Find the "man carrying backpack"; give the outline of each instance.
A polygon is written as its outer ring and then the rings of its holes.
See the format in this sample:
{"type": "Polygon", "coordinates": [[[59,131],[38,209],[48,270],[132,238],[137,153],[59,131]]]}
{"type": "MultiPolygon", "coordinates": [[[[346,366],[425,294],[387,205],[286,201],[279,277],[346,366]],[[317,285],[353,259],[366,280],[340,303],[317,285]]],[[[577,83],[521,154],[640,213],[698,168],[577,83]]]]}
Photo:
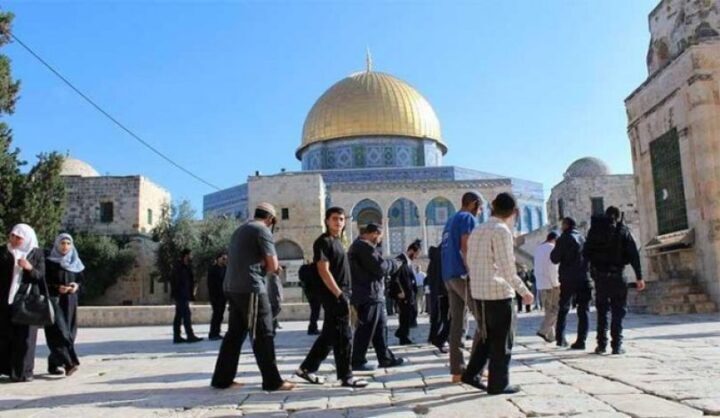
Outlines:
{"type": "Polygon", "coordinates": [[[622,221],[619,209],[610,205],[603,216],[593,216],[584,249],[585,258],[590,261],[590,271],[596,287],[597,331],[597,346],[595,350],[596,355],[606,353],[608,340],[607,333],[608,324],[607,315],[610,310],[612,318],[610,328],[612,354],[621,354],[625,352],[622,346],[622,321],[627,311],[627,279],[624,273],[624,267],[630,263],[636,275],[637,290],[642,291],[646,287],[642,275],[639,254],[636,244],[629,230],[622,221]]]}

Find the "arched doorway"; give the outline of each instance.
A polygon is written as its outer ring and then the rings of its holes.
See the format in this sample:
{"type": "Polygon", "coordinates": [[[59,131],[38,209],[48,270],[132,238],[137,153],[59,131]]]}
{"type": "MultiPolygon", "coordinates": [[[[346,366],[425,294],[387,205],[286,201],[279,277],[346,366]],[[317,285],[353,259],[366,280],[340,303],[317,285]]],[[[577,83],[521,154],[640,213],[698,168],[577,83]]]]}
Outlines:
{"type": "Polygon", "coordinates": [[[404,252],[406,247],[414,240],[423,237],[422,227],[420,221],[418,209],[416,204],[407,198],[400,198],[390,206],[388,214],[388,223],[390,236],[385,239],[386,245],[390,245],[390,250],[392,254],[398,254],[404,252]]]}
{"type": "Polygon", "coordinates": [[[376,202],[370,199],[363,199],[354,206],[352,213],[353,220],[357,224],[358,228],[363,227],[370,223],[382,224],[382,209],[376,202]]]}
{"type": "Polygon", "coordinates": [[[426,218],[427,240],[428,242],[424,244],[428,247],[439,245],[442,238],[442,233],[447,220],[456,213],[456,209],[450,200],[444,197],[438,196],[431,200],[426,207],[425,212],[426,218]]]}

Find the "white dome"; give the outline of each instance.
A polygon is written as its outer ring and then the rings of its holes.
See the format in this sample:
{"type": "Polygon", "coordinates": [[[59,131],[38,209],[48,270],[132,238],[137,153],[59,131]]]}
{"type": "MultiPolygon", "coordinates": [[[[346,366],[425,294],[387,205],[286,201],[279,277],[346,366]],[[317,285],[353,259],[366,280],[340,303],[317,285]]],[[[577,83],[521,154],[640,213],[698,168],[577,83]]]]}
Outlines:
{"type": "Polygon", "coordinates": [[[83,161],[73,158],[69,157],[65,157],[63,163],[60,175],[63,176],[99,177],[99,173],[89,164],[83,161]]]}
{"type": "Polygon", "coordinates": [[[593,157],[586,157],[577,160],[570,165],[564,175],[565,178],[578,177],[590,177],[610,175],[611,173],[607,164],[601,160],[593,157]]]}

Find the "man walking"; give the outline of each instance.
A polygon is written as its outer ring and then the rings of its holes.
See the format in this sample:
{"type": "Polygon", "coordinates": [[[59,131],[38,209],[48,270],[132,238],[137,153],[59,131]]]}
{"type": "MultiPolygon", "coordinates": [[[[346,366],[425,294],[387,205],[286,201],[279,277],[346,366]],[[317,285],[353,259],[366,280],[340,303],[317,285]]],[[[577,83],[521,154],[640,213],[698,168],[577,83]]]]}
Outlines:
{"type": "Polygon", "coordinates": [[[450,368],[453,383],[459,383],[464,369],[464,359],[461,351],[462,345],[463,329],[466,314],[467,284],[468,273],[466,260],[467,252],[467,242],[477,223],[477,217],[481,211],[481,198],[477,193],[467,192],[462,197],[460,210],[448,220],[444,228],[441,246],[442,272],[443,279],[447,288],[450,314],[451,319],[449,337],[450,368]]]}
{"type": "Polygon", "coordinates": [[[601,354],[606,353],[608,340],[607,333],[608,323],[607,314],[611,311],[611,324],[610,329],[612,354],[618,355],[625,352],[622,346],[623,319],[627,312],[627,278],[624,274],[624,269],[627,264],[631,265],[635,273],[637,290],[641,292],[645,288],[637,246],[629,230],[622,221],[619,208],[611,206],[606,209],[605,216],[593,217],[584,250],[585,255],[590,263],[590,271],[596,287],[597,327],[597,346],[594,353],[601,354]]]}
{"type": "Polygon", "coordinates": [[[368,364],[366,356],[369,345],[372,341],[378,361],[379,367],[385,368],[398,366],[404,363],[404,359],[395,357],[388,347],[386,334],[387,324],[385,301],[385,287],[384,278],[395,273],[400,268],[394,261],[384,259],[378,247],[382,237],[382,232],[378,225],[371,223],[362,229],[360,237],[355,240],[348,250],[352,279],[352,291],[351,302],[357,313],[357,323],[353,340],[352,369],[366,371],[374,369],[368,364]]]}
{"type": "Polygon", "coordinates": [[[553,231],[548,234],[545,241],[536,248],[534,254],[534,272],[536,279],[536,285],[543,303],[545,313],[543,321],[537,335],[549,343],[555,341],[555,327],[557,319],[560,294],[560,283],[558,277],[558,267],[550,260],[550,255],[555,246],[558,235],[553,231]]]}
{"type": "Polygon", "coordinates": [[[189,249],[182,250],[180,259],[174,269],[171,281],[171,295],[175,302],[175,315],[173,323],[173,343],[192,343],[202,341],[202,338],[197,337],[194,333],[192,326],[192,317],[190,307],[190,303],[194,298],[194,289],[195,283],[192,268],[192,255],[189,249]],[[184,327],[187,339],[181,337],[181,333],[181,325],[184,327]]]}
{"type": "Polygon", "coordinates": [[[307,356],[296,372],[297,376],[312,384],[324,384],[324,377],[316,375],[317,370],[333,348],[337,377],[341,382],[342,386],[360,388],[368,385],[367,381],[353,377],[351,368],[352,336],[349,299],[350,287],[350,264],[341,240],[345,225],[345,211],[338,207],[331,207],[325,213],[326,232],[316,239],[313,245],[313,259],[322,282],[316,288],[325,312],[322,332],[316,340],[307,356]]]}
{"type": "Polygon", "coordinates": [[[560,295],[558,316],[556,324],[556,344],[560,347],[568,347],[564,334],[567,316],[572,304],[577,306],[578,325],[576,341],[569,348],[584,351],[588,330],[588,321],[589,305],[592,295],[592,286],[587,273],[587,263],[583,255],[584,237],[578,232],[574,219],[567,217],[562,220],[562,233],[550,255],[552,263],[559,264],[560,295]]]}
{"type": "Polygon", "coordinates": [[[412,326],[413,318],[416,317],[418,308],[416,294],[417,288],[414,270],[412,262],[416,259],[420,252],[421,246],[421,240],[416,240],[408,246],[406,253],[401,254],[395,259],[401,266],[394,278],[397,290],[394,295],[397,301],[399,310],[399,326],[395,334],[399,340],[399,345],[409,345],[414,343],[410,338],[410,329],[412,326]]]}
{"type": "Polygon", "coordinates": [[[447,353],[448,349],[447,344],[449,332],[450,321],[447,289],[442,280],[440,247],[433,246],[429,248],[429,261],[426,279],[430,290],[429,299],[430,329],[429,331],[428,342],[436,346],[441,353],[447,353]]]}
{"type": "Polygon", "coordinates": [[[221,326],[227,303],[223,289],[223,284],[225,276],[227,263],[227,253],[224,251],[217,255],[213,263],[208,270],[207,282],[209,299],[211,306],[212,312],[209,335],[209,340],[217,340],[222,339],[221,330],[221,326]]]}
{"type": "Polygon", "coordinates": [[[534,299],[532,293],[517,274],[513,238],[511,227],[518,212],[515,199],[510,193],[500,193],[492,203],[492,216],[489,221],[473,231],[469,239],[467,256],[470,279],[470,287],[477,327],[476,340],[467,368],[462,377],[462,382],[480,389],[486,389],[480,381],[480,375],[488,362],[489,368],[487,391],[489,395],[518,393],[519,387],[509,385],[509,367],[514,336],[516,318],[513,301],[516,292],[522,296],[522,304],[531,305],[534,299]]]}
{"type": "Polygon", "coordinates": [[[220,348],[211,384],[217,388],[226,388],[240,385],[234,382],[241,350],[244,340],[249,334],[257,364],[262,376],[262,388],[267,391],[292,390],[296,385],[282,380],[276,362],[271,308],[266,288],[265,276],[269,273],[278,272],[279,266],[271,230],[276,222],[276,210],[270,203],[259,203],[255,209],[254,218],[236,229],[232,236],[228,253],[228,265],[224,286],[225,294],[230,306],[229,315],[229,326],[220,348]]]}

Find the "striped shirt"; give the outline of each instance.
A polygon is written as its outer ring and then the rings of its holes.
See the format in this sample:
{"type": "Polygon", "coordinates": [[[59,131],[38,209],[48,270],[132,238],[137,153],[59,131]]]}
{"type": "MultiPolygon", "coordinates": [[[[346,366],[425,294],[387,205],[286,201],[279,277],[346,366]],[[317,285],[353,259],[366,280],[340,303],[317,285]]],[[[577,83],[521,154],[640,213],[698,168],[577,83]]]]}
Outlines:
{"type": "Polygon", "coordinates": [[[476,300],[500,300],[514,298],[516,292],[524,296],[531,293],[517,274],[512,233],[508,225],[498,218],[492,216],[489,221],[476,228],[469,237],[467,259],[469,270],[470,289],[472,298],[476,300]]]}

